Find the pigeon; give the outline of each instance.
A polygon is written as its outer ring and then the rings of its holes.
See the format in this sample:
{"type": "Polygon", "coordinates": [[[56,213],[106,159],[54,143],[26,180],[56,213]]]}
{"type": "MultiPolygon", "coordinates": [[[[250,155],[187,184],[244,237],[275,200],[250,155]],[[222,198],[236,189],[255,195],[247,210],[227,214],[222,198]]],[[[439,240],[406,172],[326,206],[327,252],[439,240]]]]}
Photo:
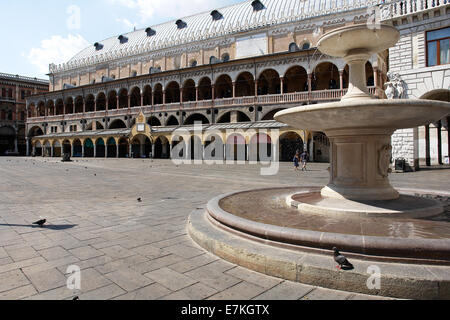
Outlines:
{"type": "Polygon", "coordinates": [[[47,222],[46,219],[42,219],[42,220],[37,221],[32,224],[35,225],[39,225],[40,227],[44,227],[42,226],[47,222]]]}
{"type": "Polygon", "coordinates": [[[348,261],[346,257],[340,254],[340,253],[336,247],[333,248],[334,254],[334,260],[339,264],[337,267],[338,269],[351,270],[354,268],[352,264],[348,261]]]}
{"type": "Polygon", "coordinates": [[[71,300],[80,300],[78,296],[76,296],[71,300]]]}
{"type": "Polygon", "coordinates": [[[142,202],[142,198],[138,198],[137,200],[138,202],[142,202]]]}

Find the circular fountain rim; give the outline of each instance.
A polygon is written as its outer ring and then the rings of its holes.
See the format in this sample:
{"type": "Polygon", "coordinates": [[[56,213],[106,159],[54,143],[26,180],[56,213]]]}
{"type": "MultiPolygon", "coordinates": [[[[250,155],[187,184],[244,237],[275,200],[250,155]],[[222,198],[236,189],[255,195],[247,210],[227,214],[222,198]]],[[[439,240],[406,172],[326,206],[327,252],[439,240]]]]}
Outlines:
{"type": "MultiPolygon", "coordinates": [[[[278,190],[298,188],[298,191],[311,189],[316,190],[317,186],[312,187],[297,187],[265,188],[234,192],[218,196],[210,200],[207,205],[207,214],[214,224],[236,232],[241,235],[248,235],[253,238],[259,239],[267,244],[274,244],[300,250],[308,249],[312,251],[328,250],[333,247],[338,247],[344,251],[349,252],[355,257],[365,258],[369,257],[373,260],[381,260],[385,261],[430,264],[450,264],[450,239],[424,239],[394,238],[374,236],[365,236],[297,229],[266,224],[239,217],[222,209],[220,205],[221,200],[241,193],[270,190],[278,190]]],[[[404,189],[408,192],[415,192],[415,189],[404,189]]],[[[429,194],[437,194],[436,191],[430,190],[429,194]]]]}

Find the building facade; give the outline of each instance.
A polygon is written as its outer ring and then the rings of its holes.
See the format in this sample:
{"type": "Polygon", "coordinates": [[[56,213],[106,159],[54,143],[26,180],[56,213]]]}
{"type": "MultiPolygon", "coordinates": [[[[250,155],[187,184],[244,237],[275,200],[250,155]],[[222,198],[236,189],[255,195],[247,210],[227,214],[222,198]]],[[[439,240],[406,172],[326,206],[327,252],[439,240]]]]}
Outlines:
{"type": "Polygon", "coordinates": [[[6,154],[17,155],[26,155],[26,122],[27,118],[26,101],[27,97],[41,93],[48,92],[49,88],[48,81],[35,78],[23,77],[23,76],[0,73],[0,157],[6,154]]]}
{"type": "MultiPolygon", "coordinates": [[[[389,72],[390,80],[397,88],[393,93],[393,98],[422,99],[440,100],[450,102],[450,1],[429,1],[410,0],[406,1],[398,1],[391,4],[386,4],[383,14],[383,19],[397,27],[401,34],[401,39],[395,47],[390,49],[389,60],[389,72]]],[[[449,128],[450,114],[436,123],[417,128],[398,130],[392,137],[393,153],[393,158],[404,158],[411,169],[415,170],[422,166],[449,164],[450,144],[449,128]]]]}
{"type": "MultiPolygon", "coordinates": [[[[367,23],[370,16],[369,8],[383,1],[313,0],[257,0],[245,2],[100,41],[85,49],[64,65],[50,65],[50,92],[33,96],[27,99],[27,110],[30,115],[27,121],[28,153],[43,156],[59,156],[64,152],[76,157],[144,157],[165,158],[174,157],[173,150],[180,142],[192,146],[187,153],[194,154],[194,145],[204,149],[213,141],[220,141],[224,150],[218,154],[225,159],[249,160],[259,144],[267,144],[267,158],[291,161],[296,150],[308,149],[312,161],[329,161],[329,141],[322,132],[311,132],[290,128],[273,120],[274,114],[281,110],[302,105],[339,100],[348,89],[348,67],[343,60],[322,55],[316,48],[318,38],[329,30],[351,24],[367,23]],[[201,133],[194,132],[196,122],[201,124],[201,133]],[[185,133],[182,137],[175,136],[181,128],[185,133]],[[280,147],[276,150],[272,150],[275,141],[280,147]],[[243,154],[235,151],[242,148],[243,154]]],[[[384,84],[387,78],[388,51],[372,57],[366,66],[366,80],[372,94],[379,98],[384,98],[384,84]]]]}

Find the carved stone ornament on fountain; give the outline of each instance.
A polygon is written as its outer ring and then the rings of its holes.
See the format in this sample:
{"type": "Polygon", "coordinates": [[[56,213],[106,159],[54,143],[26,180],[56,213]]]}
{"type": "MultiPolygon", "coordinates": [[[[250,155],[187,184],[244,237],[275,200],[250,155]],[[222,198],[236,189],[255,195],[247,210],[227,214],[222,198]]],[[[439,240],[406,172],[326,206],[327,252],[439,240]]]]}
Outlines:
{"type": "Polygon", "coordinates": [[[406,98],[406,85],[405,81],[401,79],[401,76],[397,73],[388,72],[387,75],[390,81],[385,84],[386,88],[385,93],[388,99],[402,99],[406,98]]]}

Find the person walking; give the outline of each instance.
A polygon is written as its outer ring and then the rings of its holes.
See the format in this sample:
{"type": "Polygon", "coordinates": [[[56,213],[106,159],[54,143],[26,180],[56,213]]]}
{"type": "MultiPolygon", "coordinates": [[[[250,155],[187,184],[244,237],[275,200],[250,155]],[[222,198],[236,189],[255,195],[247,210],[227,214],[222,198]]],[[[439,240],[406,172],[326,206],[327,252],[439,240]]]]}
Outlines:
{"type": "Polygon", "coordinates": [[[302,164],[302,171],[307,171],[307,164],[309,157],[309,155],[307,151],[304,151],[300,156],[300,157],[302,164]]]}
{"type": "Polygon", "coordinates": [[[300,158],[300,154],[299,151],[297,151],[293,159],[294,165],[294,171],[298,171],[299,169],[300,158]]]}

